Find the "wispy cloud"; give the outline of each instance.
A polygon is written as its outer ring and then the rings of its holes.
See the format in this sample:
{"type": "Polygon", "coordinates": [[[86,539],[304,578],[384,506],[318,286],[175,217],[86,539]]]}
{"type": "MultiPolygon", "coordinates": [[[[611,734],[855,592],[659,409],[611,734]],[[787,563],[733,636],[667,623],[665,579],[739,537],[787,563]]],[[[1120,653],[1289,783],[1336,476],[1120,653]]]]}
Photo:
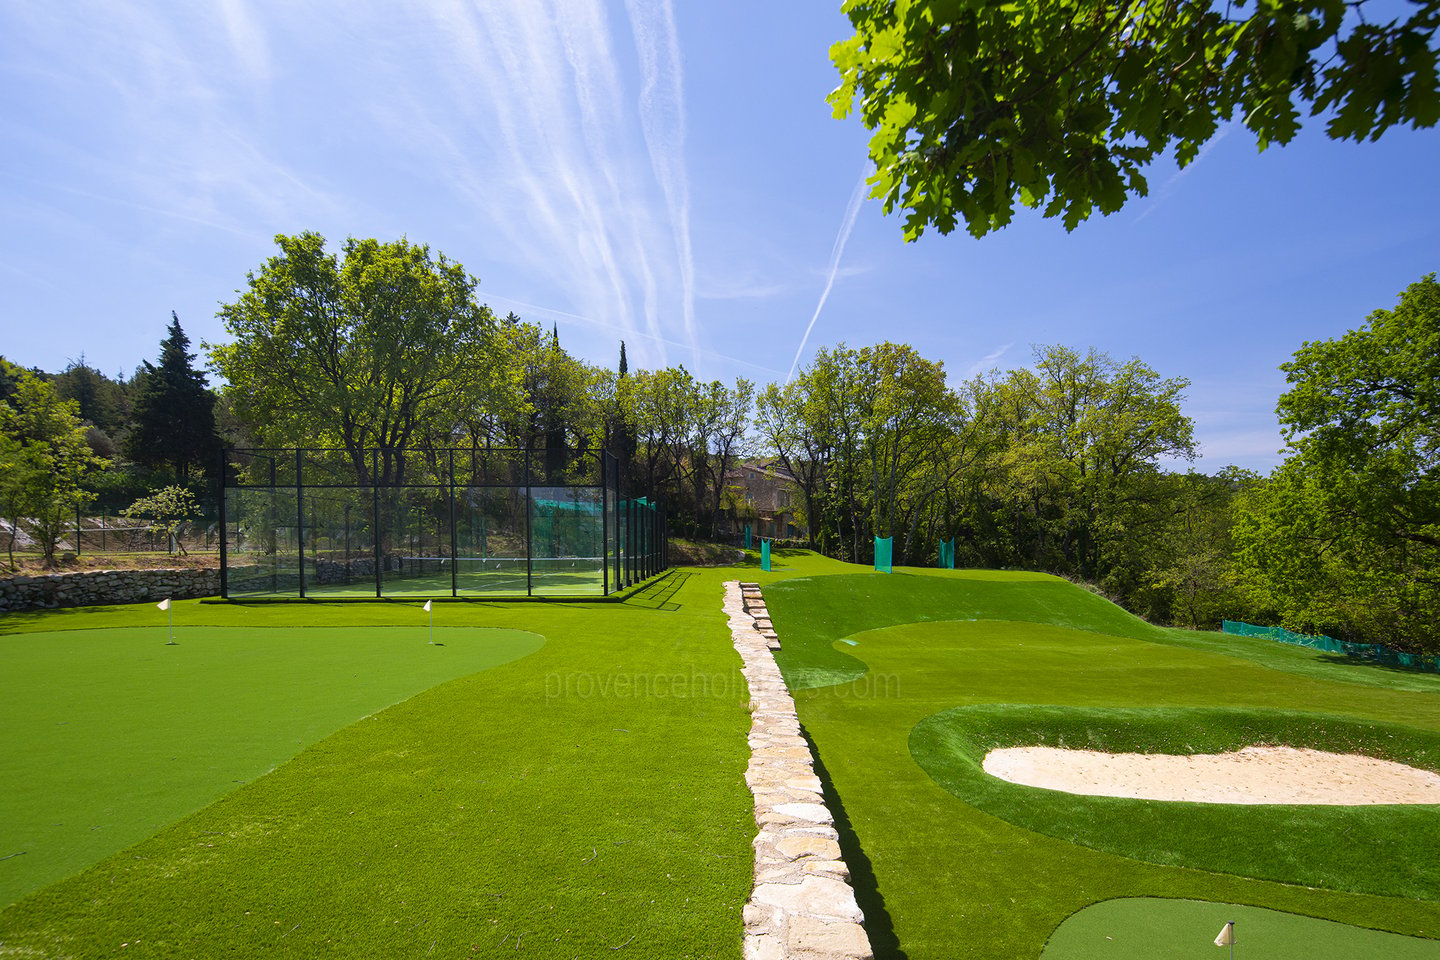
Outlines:
{"type": "MultiPolygon", "coordinates": [[[[625,333],[624,329],[613,323],[592,317],[580,315],[491,293],[483,299],[498,302],[506,307],[520,310],[528,320],[552,320],[581,324],[613,332],[625,333]]],[[[698,356],[719,360],[738,365],[773,376],[778,376],[781,371],[752,360],[723,353],[671,338],[642,331],[637,334],[641,340],[655,342],[661,345],[689,349],[698,356]]]]}
{"type": "Polygon", "coordinates": [[[653,366],[704,355],[698,328],[684,74],[674,0],[419,0],[413,5],[351,3],[342,13],[308,4],[257,4],[245,0],[169,5],[123,0],[76,0],[76,4],[0,5],[0,45],[13,108],[0,112],[0,136],[25,148],[6,159],[5,174],[54,189],[25,187],[27,225],[108,220],[116,243],[138,248],[136,234],[189,239],[215,232],[244,237],[244,249],[262,248],[275,233],[317,228],[329,237],[406,235],[435,245],[510,292],[595,320],[634,343],[632,361],[653,366]]]}
{"type": "Polygon", "coordinates": [[[329,213],[340,207],[323,186],[301,176],[254,126],[246,112],[221,109],[263,94],[270,76],[265,28],[239,0],[226,0],[217,8],[200,6],[167,13],[136,4],[94,4],[81,14],[67,7],[33,7],[21,21],[8,24],[23,33],[13,68],[50,97],[84,135],[57,142],[29,155],[49,159],[56,180],[86,184],[86,189],[66,188],[71,195],[89,195],[140,210],[245,236],[265,235],[268,228],[287,226],[297,210],[329,213]]]}
{"type": "Polygon", "coordinates": [[[811,334],[824,307],[835,281],[845,246],[852,232],[857,215],[867,193],[867,180],[870,170],[868,159],[849,199],[843,222],[834,242],[825,284],[814,312],[800,341],[786,377],[787,383],[792,379],[811,334]]]}
{"type": "Polygon", "coordinates": [[[241,67],[248,81],[253,84],[268,85],[271,78],[267,36],[263,28],[255,18],[245,0],[219,0],[219,11],[235,60],[241,67]]]}
{"type": "Polygon", "coordinates": [[[691,241],[689,183],[684,158],[685,120],[680,53],[673,12],[669,0],[626,0],[642,71],[643,83],[640,100],[642,128],[653,168],[665,198],[680,271],[682,320],[686,339],[696,348],[694,308],[694,267],[691,241]]]}
{"type": "Polygon", "coordinates": [[[650,347],[636,362],[664,364],[670,344],[696,351],[693,260],[689,223],[689,188],[684,159],[685,119],[679,50],[672,10],[662,0],[637,0],[628,4],[629,35],[615,33],[607,6],[598,0],[483,2],[432,0],[428,11],[441,29],[423,76],[406,61],[391,65],[396,82],[372,113],[397,136],[411,139],[413,151],[443,155],[449,184],[485,235],[504,237],[490,249],[532,276],[556,301],[650,347]],[[438,98],[428,84],[436,72],[448,93],[438,98]]]}
{"type": "Polygon", "coordinates": [[[744,277],[727,276],[722,278],[714,278],[709,282],[698,285],[696,291],[696,298],[706,300],[734,300],[767,299],[787,293],[791,290],[791,285],[787,283],[744,277]]]}

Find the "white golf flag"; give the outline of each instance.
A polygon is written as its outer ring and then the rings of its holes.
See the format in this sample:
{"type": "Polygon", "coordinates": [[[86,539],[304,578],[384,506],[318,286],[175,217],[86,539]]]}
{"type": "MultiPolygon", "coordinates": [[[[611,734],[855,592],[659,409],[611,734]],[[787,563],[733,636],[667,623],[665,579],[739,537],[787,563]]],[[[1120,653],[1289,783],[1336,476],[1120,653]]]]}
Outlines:
{"type": "Polygon", "coordinates": [[[1214,942],[1216,946],[1230,946],[1235,943],[1233,926],[1234,928],[1234,922],[1227,922],[1221,932],[1216,938],[1214,942]]]}
{"type": "Polygon", "coordinates": [[[171,602],[170,598],[167,598],[156,604],[159,609],[167,611],[171,608],[171,602]]]}
{"type": "Polygon", "coordinates": [[[432,612],[432,601],[427,600],[423,608],[427,612],[432,612]]]}

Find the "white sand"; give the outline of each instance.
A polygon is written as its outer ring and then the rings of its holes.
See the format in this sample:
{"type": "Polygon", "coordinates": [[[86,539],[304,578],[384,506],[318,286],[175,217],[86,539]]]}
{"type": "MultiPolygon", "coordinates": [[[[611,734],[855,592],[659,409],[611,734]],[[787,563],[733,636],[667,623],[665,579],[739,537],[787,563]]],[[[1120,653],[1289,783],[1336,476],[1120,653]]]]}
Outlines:
{"type": "Polygon", "coordinates": [[[1286,747],[1252,746],[1233,753],[1214,755],[1118,754],[1044,747],[1008,748],[989,752],[982,763],[986,774],[1015,783],[1077,794],[1225,804],[1440,804],[1440,774],[1368,757],[1286,747]]]}

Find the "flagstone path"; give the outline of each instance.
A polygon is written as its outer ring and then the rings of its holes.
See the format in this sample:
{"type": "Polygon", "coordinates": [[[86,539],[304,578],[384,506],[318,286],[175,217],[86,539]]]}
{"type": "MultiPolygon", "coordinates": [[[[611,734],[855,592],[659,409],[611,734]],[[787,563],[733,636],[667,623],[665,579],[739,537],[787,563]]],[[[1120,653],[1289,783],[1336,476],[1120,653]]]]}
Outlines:
{"type": "Polygon", "coordinates": [[[744,956],[746,960],[868,960],[873,956],[841,852],[833,819],[823,799],[821,784],[813,769],[809,745],[801,733],[793,701],[771,652],[780,646],[757,583],[726,582],[724,607],[751,695],[752,727],[749,739],[752,754],[746,777],[754,797],[758,834],[755,840],[755,886],[744,910],[744,956]]]}

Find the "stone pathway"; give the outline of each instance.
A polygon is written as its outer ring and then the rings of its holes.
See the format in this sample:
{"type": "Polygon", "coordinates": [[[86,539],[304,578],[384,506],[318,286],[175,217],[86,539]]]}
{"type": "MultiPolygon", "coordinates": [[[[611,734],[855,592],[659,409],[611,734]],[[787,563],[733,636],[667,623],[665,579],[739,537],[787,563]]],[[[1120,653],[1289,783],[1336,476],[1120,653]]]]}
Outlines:
{"type": "Polygon", "coordinates": [[[824,802],[807,741],[802,737],[794,704],[771,652],[780,647],[757,583],[726,582],[724,607],[750,690],[753,721],[749,739],[752,755],[745,777],[755,798],[756,836],[755,886],[744,910],[744,956],[746,960],[866,960],[873,956],[841,853],[832,817],[824,802]]]}

